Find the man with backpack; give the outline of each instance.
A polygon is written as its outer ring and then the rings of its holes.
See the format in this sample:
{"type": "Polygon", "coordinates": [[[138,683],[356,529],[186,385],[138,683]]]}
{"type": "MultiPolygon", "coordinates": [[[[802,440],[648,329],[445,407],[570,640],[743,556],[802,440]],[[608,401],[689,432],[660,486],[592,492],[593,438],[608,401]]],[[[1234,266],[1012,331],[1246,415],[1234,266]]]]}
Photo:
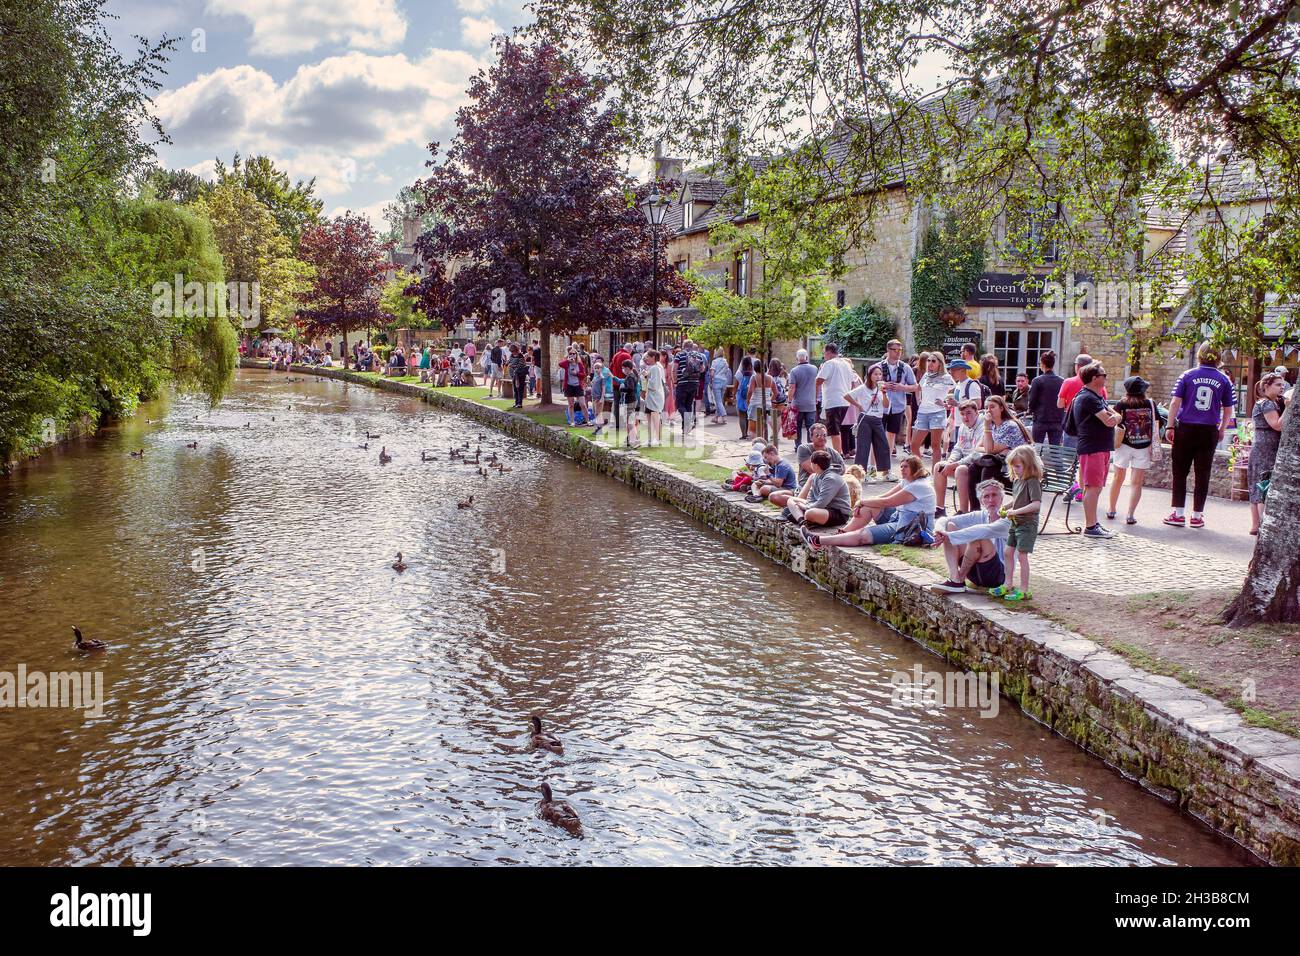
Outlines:
{"type": "Polygon", "coordinates": [[[695,426],[695,402],[701,377],[706,369],[700,354],[691,340],[687,339],[676,356],[676,383],[674,399],[682,420],[682,431],[684,435],[695,426]]]}
{"type": "MultiPolygon", "coordinates": [[[[884,416],[883,421],[891,457],[902,433],[906,419],[907,395],[920,390],[911,366],[902,360],[903,343],[895,338],[887,344],[885,361],[878,363],[882,373],[881,385],[889,398],[889,406],[884,416]]],[[[904,445],[907,436],[903,436],[904,445]]]]}

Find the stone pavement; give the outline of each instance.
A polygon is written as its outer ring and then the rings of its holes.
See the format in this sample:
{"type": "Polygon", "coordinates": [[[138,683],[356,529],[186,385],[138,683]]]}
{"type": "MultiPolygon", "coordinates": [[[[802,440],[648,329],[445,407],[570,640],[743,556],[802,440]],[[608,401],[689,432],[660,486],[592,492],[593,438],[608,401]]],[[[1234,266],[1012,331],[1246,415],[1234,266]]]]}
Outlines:
{"type": "MultiPolygon", "coordinates": [[[[1245,575],[1256,539],[1249,535],[1249,504],[1210,497],[1206,509],[1207,528],[1199,530],[1172,528],[1161,524],[1171,505],[1168,489],[1146,489],[1137,510],[1138,525],[1128,526],[1124,523],[1129,493],[1127,487],[1120,494],[1116,522],[1104,519],[1108,490],[1102,494],[1102,523],[1117,535],[1111,540],[1087,539],[1079,535],[1051,534],[1039,537],[1032,561],[1033,575],[1066,584],[1076,584],[1082,579],[1104,579],[1111,594],[1136,594],[1169,590],[1221,589],[1238,586],[1245,575]]],[[[745,460],[754,439],[740,439],[737,417],[731,415],[723,425],[714,425],[704,416],[692,435],[703,445],[702,460],[728,468],[738,468],[745,460]]],[[[1052,512],[1050,531],[1063,531],[1064,500],[1052,512]]],[[[663,443],[681,443],[681,429],[664,424],[663,443]]],[[[781,441],[782,456],[793,462],[796,450],[792,441],[781,441]]],[[[1082,519],[1082,504],[1076,503],[1070,511],[1071,524],[1077,528],[1082,519]]],[[[873,482],[868,486],[873,494],[884,493],[893,483],[873,482]]],[[[641,440],[646,442],[646,428],[642,424],[641,440]]]]}

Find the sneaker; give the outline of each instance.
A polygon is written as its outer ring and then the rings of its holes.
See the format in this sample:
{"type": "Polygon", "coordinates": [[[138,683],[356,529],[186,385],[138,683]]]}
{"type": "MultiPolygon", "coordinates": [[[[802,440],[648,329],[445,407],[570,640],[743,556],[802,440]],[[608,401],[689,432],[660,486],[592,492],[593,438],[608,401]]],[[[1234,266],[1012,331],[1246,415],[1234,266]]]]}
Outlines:
{"type": "Polygon", "coordinates": [[[1192,516],[1187,523],[1187,527],[1195,529],[1202,529],[1206,526],[1203,517],[1199,516],[1192,516]]]}
{"type": "Polygon", "coordinates": [[[1110,539],[1114,537],[1113,533],[1102,527],[1100,524],[1096,524],[1091,527],[1085,529],[1082,533],[1085,537],[1095,538],[1110,539]]]}
{"type": "Polygon", "coordinates": [[[817,543],[817,536],[811,532],[806,526],[799,526],[798,532],[802,540],[810,547],[816,548],[817,543]]]}
{"type": "Polygon", "coordinates": [[[963,593],[965,590],[965,584],[960,582],[955,582],[950,580],[946,580],[932,586],[932,588],[939,591],[950,593],[963,593]]]}
{"type": "Polygon", "coordinates": [[[936,519],[948,516],[947,515],[947,511],[945,507],[937,507],[934,512],[934,516],[936,519]]]}
{"type": "Polygon", "coordinates": [[[1009,589],[1004,585],[1000,585],[993,588],[989,589],[988,594],[993,597],[1000,598],[1004,597],[1009,593],[1009,589]]]}
{"type": "Polygon", "coordinates": [[[1172,511],[1167,517],[1163,519],[1163,524],[1176,527],[1185,527],[1186,521],[1184,517],[1172,511]]]}
{"type": "Polygon", "coordinates": [[[750,493],[747,493],[744,497],[744,501],[751,503],[759,503],[764,500],[761,496],[750,493]]]}
{"type": "Polygon", "coordinates": [[[1027,591],[1022,591],[1018,589],[1013,589],[1005,595],[1005,600],[1012,602],[1027,601],[1032,598],[1032,594],[1027,591]]]}

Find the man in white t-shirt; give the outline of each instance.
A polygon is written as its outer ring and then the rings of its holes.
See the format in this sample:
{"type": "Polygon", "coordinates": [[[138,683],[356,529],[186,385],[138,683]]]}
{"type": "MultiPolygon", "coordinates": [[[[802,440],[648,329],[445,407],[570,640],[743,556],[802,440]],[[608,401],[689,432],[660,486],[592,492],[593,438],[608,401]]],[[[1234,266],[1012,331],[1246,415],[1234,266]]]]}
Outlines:
{"type": "Polygon", "coordinates": [[[842,424],[849,407],[845,396],[852,387],[853,368],[848,361],[840,357],[838,347],[833,344],[826,344],[824,351],[824,359],[816,378],[817,396],[822,407],[832,447],[838,452],[843,451],[843,436],[850,429],[842,424]]]}

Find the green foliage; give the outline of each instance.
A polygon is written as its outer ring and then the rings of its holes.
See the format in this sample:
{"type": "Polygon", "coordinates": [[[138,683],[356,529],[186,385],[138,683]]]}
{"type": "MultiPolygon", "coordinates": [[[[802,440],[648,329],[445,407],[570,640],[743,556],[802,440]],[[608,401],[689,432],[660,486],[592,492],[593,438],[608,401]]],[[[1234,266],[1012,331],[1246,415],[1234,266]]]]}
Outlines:
{"type": "Polygon", "coordinates": [[[692,303],[704,318],[694,337],[707,346],[733,345],[764,348],[777,339],[799,339],[820,333],[833,315],[824,277],[842,273],[841,253],[846,240],[833,205],[818,202],[820,183],[815,174],[798,161],[788,158],[760,165],[753,163],[738,164],[731,172],[735,218],[721,220],[710,229],[710,242],[718,248],[717,257],[729,262],[742,255],[754,263],[751,295],[739,295],[715,284],[710,277],[694,275],[690,278],[695,288],[692,303]]]}
{"type": "Polygon", "coordinates": [[[399,268],[385,284],[380,296],[380,307],[393,318],[393,328],[431,328],[431,321],[423,311],[418,309],[418,299],[405,293],[406,288],[418,280],[418,276],[399,268]]]}
{"type": "Polygon", "coordinates": [[[912,279],[910,312],[915,345],[918,350],[932,350],[941,346],[949,327],[943,317],[961,310],[975,281],[984,270],[985,262],[984,242],[980,239],[965,237],[952,224],[941,227],[933,224],[927,231],[915,260],[912,279]]]}
{"type": "Polygon", "coordinates": [[[869,299],[857,305],[841,309],[831,321],[826,330],[826,338],[837,345],[843,354],[856,357],[875,357],[884,355],[887,343],[896,336],[896,322],[883,308],[869,299]]]}
{"type": "MultiPolygon", "coordinates": [[[[141,395],[153,394],[171,374],[172,343],[183,331],[151,312],[148,290],[140,286],[145,268],[124,275],[113,268],[114,258],[137,263],[157,254],[164,244],[158,237],[123,238],[138,227],[136,212],[121,201],[128,184],[143,175],[152,153],[147,140],[163,136],[148,110],[148,97],[156,89],[171,42],[142,46],[134,58],[121,56],[101,24],[104,4],[98,0],[37,0],[5,6],[0,24],[0,117],[5,131],[0,152],[0,463],[27,453],[72,422],[131,411],[141,395]]],[[[201,330],[191,341],[215,345],[201,330]]]]}
{"type": "Polygon", "coordinates": [[[315,196],[315,180],[291,182],[288,174],[278,168],[267,155],[254,155],[245,160],[237,152],[229,169],[218,157],[215,170],[217,186],[232,184],[248,190],[273,215],[279,231],[295,250],[303,228],[320,221],[324,202],[315,196]]]}

